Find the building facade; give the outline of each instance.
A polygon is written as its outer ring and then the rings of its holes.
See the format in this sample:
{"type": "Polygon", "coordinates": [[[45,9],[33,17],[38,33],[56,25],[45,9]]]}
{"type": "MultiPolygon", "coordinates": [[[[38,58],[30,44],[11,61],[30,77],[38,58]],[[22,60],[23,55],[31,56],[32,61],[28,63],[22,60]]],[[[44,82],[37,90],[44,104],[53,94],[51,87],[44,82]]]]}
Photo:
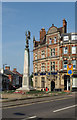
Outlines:
{"type": "Polygon", "coordinates": [[[60,48],[60,63],[61,65],[59,73],[60,73],[61,79],[61,83],[63,87],[61,87],[65,89],[63,90],[72,90],[77,89],[77,33],[66,33],[61,35],[60,48]],[[67,75],[67,64],[73,64],[73,75],[67,75]]]}
{"type": "Polygon", "coordinates": [[[77,44],[76,42],[77,38],[77,34],[75,33],[67,33],[67,23],[65,19],[63,19],[63,26],[59,28],[55,27],[53,23],[52,25],[46,33],[45,29],[43,27],[40,31],[40,41],[36,41],[34,36],[33,41],[34,45],[33,52],[33,86],[38,90],[44,90],[47,86],[49,89],[49,91],[58,90],[71,90],[77,79],[76,72],[77,68],[76,63],[77,62],[76,58],[77,54],[76,55],[77,48],[77,44]],[[67,76],[67,64],[70,64],[68,63],[73,63],[73,67],[75,74],[72,75],[74,76],[67,76]],[[67,39],[68,37],[68,41],[67,39]],[[74,80],[74,84],[73,82],[74,80]]]}
{"type": "MultiPolygon", "coordinates": [[[[10,66],[5,66],[5,68],[3,74],[6,74],[8,76],[9,86],[8,88],[9,90],[16,89],[22,86],[22,74],[19,73],[15,67],[12,72],[10,69],[10,66]]],[[[3,79],[2,80],[3,82],[3,79]]]]}

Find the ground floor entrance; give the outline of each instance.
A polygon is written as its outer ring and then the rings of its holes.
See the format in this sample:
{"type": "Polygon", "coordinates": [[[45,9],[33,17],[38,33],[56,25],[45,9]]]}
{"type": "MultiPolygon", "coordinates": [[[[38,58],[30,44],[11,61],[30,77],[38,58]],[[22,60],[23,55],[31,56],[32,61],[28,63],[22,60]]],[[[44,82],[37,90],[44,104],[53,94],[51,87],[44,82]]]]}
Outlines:
{"type": "Polygon", "coordinates": [[[51,81],[51,91],[54,91],[55,87],[55,82],[53,81],[51,81]]]}

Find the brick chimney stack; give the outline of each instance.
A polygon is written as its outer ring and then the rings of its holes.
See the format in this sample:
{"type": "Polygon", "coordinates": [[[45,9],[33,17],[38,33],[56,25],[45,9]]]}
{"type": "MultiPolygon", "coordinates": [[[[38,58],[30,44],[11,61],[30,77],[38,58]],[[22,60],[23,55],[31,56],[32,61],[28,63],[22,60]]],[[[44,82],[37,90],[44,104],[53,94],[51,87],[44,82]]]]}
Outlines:
{"type": "Polygon", "coordinates": [[[46,32],[44,28],[43,27],[40,31],[40,41],[42,41],[43,40],[45,35],[46,35],[46,32]]]}
{"type": "Polygon", "coordinates": [[[63,32],[66,33],[67,33],[67,23],[65,19],[63,19],[63,29],[64,27],[63,32]]]}
{"type": "Polygon", "coordinates": [[[10,66],[5,66],[5,70],[10,70],[10,66]]]}

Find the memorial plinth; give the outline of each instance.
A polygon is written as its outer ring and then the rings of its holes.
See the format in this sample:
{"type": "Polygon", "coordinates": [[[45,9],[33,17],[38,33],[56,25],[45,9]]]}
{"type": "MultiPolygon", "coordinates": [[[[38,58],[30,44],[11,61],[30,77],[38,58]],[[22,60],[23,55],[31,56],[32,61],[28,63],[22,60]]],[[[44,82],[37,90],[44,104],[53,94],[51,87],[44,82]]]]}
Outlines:
{"type": "Polygon", "coordinates": [[[30,90],[29,87],[29,72],[30,66],[29,62],[30,64],[29,59],[30,61],[29,57],[30,59],[29,54],[29,49],[27,48],[25,48],[24,59],[24,65],[23,76],[22,83],[22,87],[16,90],[20,90],[29,91],[30,90]]]}
{"type": "Polygon", "coordinates": [[[28,30],[28,34],[27,36],[27,31],[25,35],[26,35],[26,44],[24,56],[24,68],[23,73],[22,86],[21,88],[17,89],[17,90],[21,91],[19,90],[28,91],[30,90],[29,86],[29,82],[30,68],[30,59],[29,48],[28,39],[30,39],[30,32],[28,30]]]}

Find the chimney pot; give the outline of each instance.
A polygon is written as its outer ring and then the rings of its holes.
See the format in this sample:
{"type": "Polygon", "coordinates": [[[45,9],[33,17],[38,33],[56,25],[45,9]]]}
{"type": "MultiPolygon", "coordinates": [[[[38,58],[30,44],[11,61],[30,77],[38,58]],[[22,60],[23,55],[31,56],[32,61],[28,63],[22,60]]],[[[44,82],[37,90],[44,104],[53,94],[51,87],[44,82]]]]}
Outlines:
{"type": "Polygon", "coordinates": [[[13,71],[16,71],[18,69],[14,68],[13,71]]]}
{"type": "Polygon", "coordinates": [[[5,69],[10,70],[10,66],[5,66],[5,69]]]}
{"type": "Polygon", "coordinates": [[[54,26],[54,24],[51,25],[54,26]]]}

